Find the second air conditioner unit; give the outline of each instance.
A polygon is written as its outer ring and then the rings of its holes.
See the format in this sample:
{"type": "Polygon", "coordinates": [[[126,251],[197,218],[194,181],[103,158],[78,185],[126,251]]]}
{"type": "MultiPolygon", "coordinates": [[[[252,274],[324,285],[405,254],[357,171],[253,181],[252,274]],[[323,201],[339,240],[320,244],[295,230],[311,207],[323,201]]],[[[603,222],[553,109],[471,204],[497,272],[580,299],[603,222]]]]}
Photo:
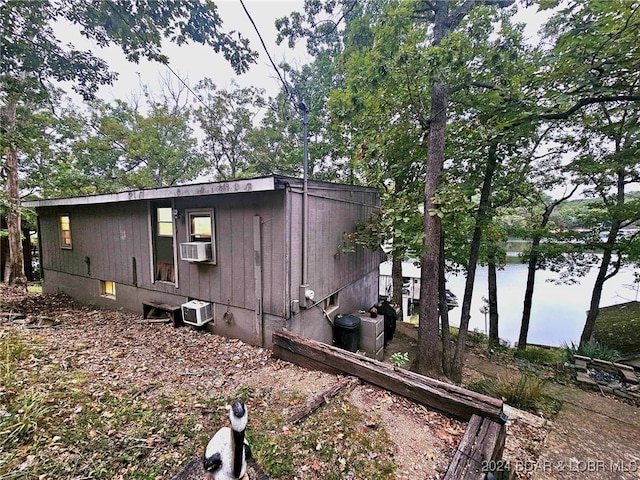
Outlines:
{"type": "Polygon", "coordinates": [[[183,322],[192,325],[201,326],[213,319],[213,309],[211,303],[197,300],[192,300],[181,305],[182,315],[183,322]]]}
{"type": "Polygon", "coordinates": [[[182,260],[194,262],[199,262],[211,260],[212,256],[212,246],[211,242],[189,242],[180,244],[180,255],[182,260]]]}

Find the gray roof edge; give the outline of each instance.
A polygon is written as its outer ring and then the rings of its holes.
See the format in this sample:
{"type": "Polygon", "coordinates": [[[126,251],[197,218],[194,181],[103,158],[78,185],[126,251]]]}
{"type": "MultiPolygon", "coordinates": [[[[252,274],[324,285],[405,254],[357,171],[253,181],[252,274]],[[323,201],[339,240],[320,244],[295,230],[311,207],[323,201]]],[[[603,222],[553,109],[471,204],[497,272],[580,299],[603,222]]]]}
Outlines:
{"type": "MultiPolygon", "coordinates": [[[[272,191],[292,186],[302,188],[303,184],[303,179],[296,177],[292,177],[277,175],[270,176],[220,182],[212,182],[130,191],[116,193],[26,201],[22,202],[23,206],[33,208],[46,207],[92,205],[141,200],[156,200],[173,198],[190,197],[202,195],[215,195],[241,193],[272,191]]],[[[312,180],[307,181],[311,187],[338,190],[360,190],[373,191],[378,189],[371,187],[335,183],[312,180]]]]}
{"type": "MultiPolygon", "coordinates": [[[[308,186],[317,190],[343,190],[351,191],[356,190],[374,192],[380,192],[376,187],[339,183],[335,183],[326,181],[314,180],[308,179],[308,186]]],[[[277,185],[281,185],[283,187],[288,187],[303,188],[303,179],[298,177],[292,177],[277,175],[275,175],[277,185]]]]}
{"type": "Polygon", "coordinates": [[[39,200],[21,202],[23,206],[30,207],[74,206],[113,203],[140,200],[152,200],[209,195],[214,195],[268,191],[276,190],[276,183],[275,176],[268,176],[249,179],[181,185],[179,186],[121,192],[117,193],[39,200]]]}

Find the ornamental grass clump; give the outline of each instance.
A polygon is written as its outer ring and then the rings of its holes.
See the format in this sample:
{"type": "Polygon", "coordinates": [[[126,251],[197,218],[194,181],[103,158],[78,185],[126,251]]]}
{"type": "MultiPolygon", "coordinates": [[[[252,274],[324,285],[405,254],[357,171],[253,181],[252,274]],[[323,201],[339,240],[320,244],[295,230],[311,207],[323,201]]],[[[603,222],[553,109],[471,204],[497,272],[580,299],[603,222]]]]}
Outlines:
{"type": "Polygon", "coordinates": [[[533,375],[528,374],[524,374],[514,379],[507,379],[499,377],[495,378],[486,378],[471,385],[468,388],[477,392],[501,399],[511,406],[525,410],[537,410],[545,403],[544,388],[545,380],[533,375]]]}
{"type": "Polygon", "coordinates": [[[619,357],[619,353],[614,349],[606,345],[596,341],[588,342],[580,346],[576,346],[572,341],[570,346],[565,343],[563,344],[564,358],[566,362],[573,364],[575,360],[574,356],[576,355],[607,361],[616,361],[619,357]]]}

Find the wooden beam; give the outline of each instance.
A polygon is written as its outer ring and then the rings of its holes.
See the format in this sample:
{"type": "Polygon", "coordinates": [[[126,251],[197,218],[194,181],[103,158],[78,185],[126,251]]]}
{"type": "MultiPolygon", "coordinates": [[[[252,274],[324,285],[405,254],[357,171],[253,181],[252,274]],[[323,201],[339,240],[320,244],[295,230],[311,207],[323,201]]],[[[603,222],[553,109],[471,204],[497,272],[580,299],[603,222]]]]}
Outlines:
{"type": "Polygon", "coordinates": [[[285,330],[273,333],[273,351],[276,356],[304,367],[329,371],[333,373],[340,372],[356,376],[365,381],[450,415],[467,421],[475,414],[499,422],[504,423],[502,413],[503,401],[402,369],[397,368],[389,364],[312,340],[285,330]]]}
{"type": "Polygon", "coordinates": [[[495,478],[505,478],[508,473],[505,465],[503,469],[503,462],[500,461],[504,448],[506,433],[505,425],[473,414],[461,442],[456,451],[443,480],[486,480],[488,472],[492,472],[495,478]]]}

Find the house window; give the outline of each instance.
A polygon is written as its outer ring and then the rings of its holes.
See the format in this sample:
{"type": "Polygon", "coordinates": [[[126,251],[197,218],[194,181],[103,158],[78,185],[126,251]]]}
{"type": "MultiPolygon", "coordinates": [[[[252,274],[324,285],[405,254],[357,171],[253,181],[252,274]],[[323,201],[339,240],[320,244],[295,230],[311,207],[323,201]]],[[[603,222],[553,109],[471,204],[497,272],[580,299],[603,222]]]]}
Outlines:
{"type": "Polygon", "coordinates": [[[211,212],[191,212],[189,215],[189,234],[191,242],[199,241],[206,242],[212,242],[212,216],[211,212]]]}
{"type": "Polygon", "coordinates": [[[175,283],[176,277],[175,265],[174,222],[173,209],[170,202],[152,203],[152,223],[153,227],[152,236],[153,267],[154,273],[154,281],[158,281],[175,283]]]}
{"type": "Polygon", "coordinates": [[[111,281],[100,281],[101,295],[101,296],[114,299],[116,298],[115,282],[111,281]]]}
{"type": "Polygon", "coordinates": [[[187,212],[188,220],[188,231],[187,233],[189,242],[207,242],[211,243],[211,258],[210,263],[216,263],[215,236],[215,232],[214,228],[215,224],[214,214],[212,210],[203,210],[199,211],[191,211],[187,212]]]}
{"type": "Polygon", "coordinates": [[[157,210],[157,235],[165,237],[173,237],[173,223],[172,208],[168,207],[158,207],[157,210]]]}
{"type": "Polygon", "coordinates": [[[71,231],[70,222],[70,215],[61,215],[59,218],[60,231],[61,239],[61,247],[67,249],[71,249],[72,247],[71,231]]]}
{"type": "Polygon", "coordinates": [[[327,311],[331,311],[338,308],[339,305],[338,300],[338,294],[337,292],[327,297],[324,301],[324,309],[327,311]]]}

